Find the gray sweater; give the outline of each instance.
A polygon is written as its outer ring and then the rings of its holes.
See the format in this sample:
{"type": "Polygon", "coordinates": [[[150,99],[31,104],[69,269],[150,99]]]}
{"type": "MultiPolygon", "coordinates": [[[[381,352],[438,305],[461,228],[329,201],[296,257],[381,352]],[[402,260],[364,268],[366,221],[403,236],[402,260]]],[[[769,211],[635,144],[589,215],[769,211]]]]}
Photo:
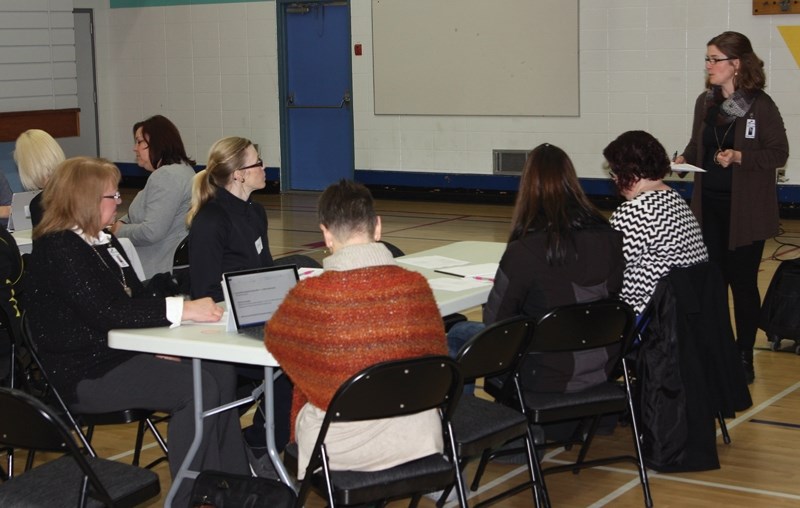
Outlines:
{"type": "Polygon", "coordinates": [[[185,219],[191,204],[191,192],[192,180],[195,174],[193,168],[184,164],[173,164],[160,167],[150,175],[144,188],[138,193],[129,206],[127,217],[122,218],[128,224],[121,224],[116,233],[117,237],[130,239],[136,249],[142,264],[145,276],[149,280],[154,274],[171,271],[175,248],[187,234],[185,219]]]}

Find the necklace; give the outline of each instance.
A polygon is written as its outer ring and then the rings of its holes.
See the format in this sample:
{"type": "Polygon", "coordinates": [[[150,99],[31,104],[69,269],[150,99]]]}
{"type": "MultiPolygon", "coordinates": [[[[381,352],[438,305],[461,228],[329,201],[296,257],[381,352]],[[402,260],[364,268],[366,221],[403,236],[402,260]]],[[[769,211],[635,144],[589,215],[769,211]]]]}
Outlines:
{"type": "MultiPolygon", "coordinates": [[[[127,284],[127,283],[123,268],[119,265],[119,271],[121,278],[119,281],[123,288],[126,294],[130,297],[132,297],[132,290],[127,284]]],[[[94,246],[91,246],[92,249],[106,268],[113,273],[113,271],[101,255],[94,246]]]]}
{"type": "Polygon", "coordinates": [[[734,119],[729,125],[724,134],[721,143],[717,134],[717,128],[715,127],[712,128],[714,133],[715,138],[718,148],[713,156],[713,160],[716,165],[722,166],[718,159],[718,157],[722,151],[722,144],[724,144],[727,136],[732,127],[735,123],[734,119]]]}

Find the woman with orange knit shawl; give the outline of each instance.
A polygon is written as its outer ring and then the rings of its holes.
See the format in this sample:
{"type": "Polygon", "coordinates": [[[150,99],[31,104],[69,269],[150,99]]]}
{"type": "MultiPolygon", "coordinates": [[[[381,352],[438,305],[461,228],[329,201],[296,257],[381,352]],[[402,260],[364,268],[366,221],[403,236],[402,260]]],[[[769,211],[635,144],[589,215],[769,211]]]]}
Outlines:
{"type": "MultiPolygon", "coordinates": [[[[372,197],[367,187],[342,179],[327,188],[320,197],[318,208],[321,231],[332,255],[323,260],[324,273],[318,277],[303,280],[291,291],[266,326],[265,344],[295,385],[291,417],[298,448],[298,473],[303,476],[330,400],[343,382],[365,368],[383,361],[447,353],[443,323],[431,290],[424,276],[397,266],[390,252],[380,243],[381,223],[374,210],[372,197]]],[[[440,419],[435,409],[409,416],[380,420],[334,423],[328,431],[326,443],[333,470],[375,471],[443,451],[440,419]]]]}

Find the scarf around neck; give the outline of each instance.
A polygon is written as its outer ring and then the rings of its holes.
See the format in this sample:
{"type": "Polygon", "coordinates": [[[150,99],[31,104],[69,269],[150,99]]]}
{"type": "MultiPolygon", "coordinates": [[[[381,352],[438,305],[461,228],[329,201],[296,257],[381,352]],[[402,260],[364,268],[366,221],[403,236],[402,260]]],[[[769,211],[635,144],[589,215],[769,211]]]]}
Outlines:
{"type": "Polygon", "coordinates": [[[756,97],[757,93],[751,93],[741,90],[735,90],[733,94],[725,100],[722,95],[721,87],[717,86],[713,86],[707,93],[706,98],[706,108],[715,105],[719,105],[719,113],[717,119],[717,125],[722,125],[731,123],[737,118],[744,117],[749,110],[756,97]]]}

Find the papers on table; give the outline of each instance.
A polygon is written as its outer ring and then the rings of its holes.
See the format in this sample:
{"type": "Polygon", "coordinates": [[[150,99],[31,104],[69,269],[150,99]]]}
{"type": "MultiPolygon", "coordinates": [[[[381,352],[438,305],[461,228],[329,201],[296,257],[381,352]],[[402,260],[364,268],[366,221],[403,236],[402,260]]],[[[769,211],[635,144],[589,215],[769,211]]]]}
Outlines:
{"type": "Polygon", "coordinates": [[[486,281],[472,278],[439,277],[441,278],[428,279],[429,286],[434,290],[452,291],[455,292],[467,290],[489,285],[491,285],[491,281],[486,281]]]}
{"type": "Polygon", "coordinates": [[[688,163],[680,163],[682,164],[675,163],[671,163],[671,170],[677,172],[706,172],[706,170],[688,163]]]}
{"type": "Polygon", "coordinates": [[[443,256],[433,255],[431,256],[407,257],[397,258],[398,262],[422,268],[437,270],[441,268],[467,265],[468,261],[459,260],[443,256]]]}

